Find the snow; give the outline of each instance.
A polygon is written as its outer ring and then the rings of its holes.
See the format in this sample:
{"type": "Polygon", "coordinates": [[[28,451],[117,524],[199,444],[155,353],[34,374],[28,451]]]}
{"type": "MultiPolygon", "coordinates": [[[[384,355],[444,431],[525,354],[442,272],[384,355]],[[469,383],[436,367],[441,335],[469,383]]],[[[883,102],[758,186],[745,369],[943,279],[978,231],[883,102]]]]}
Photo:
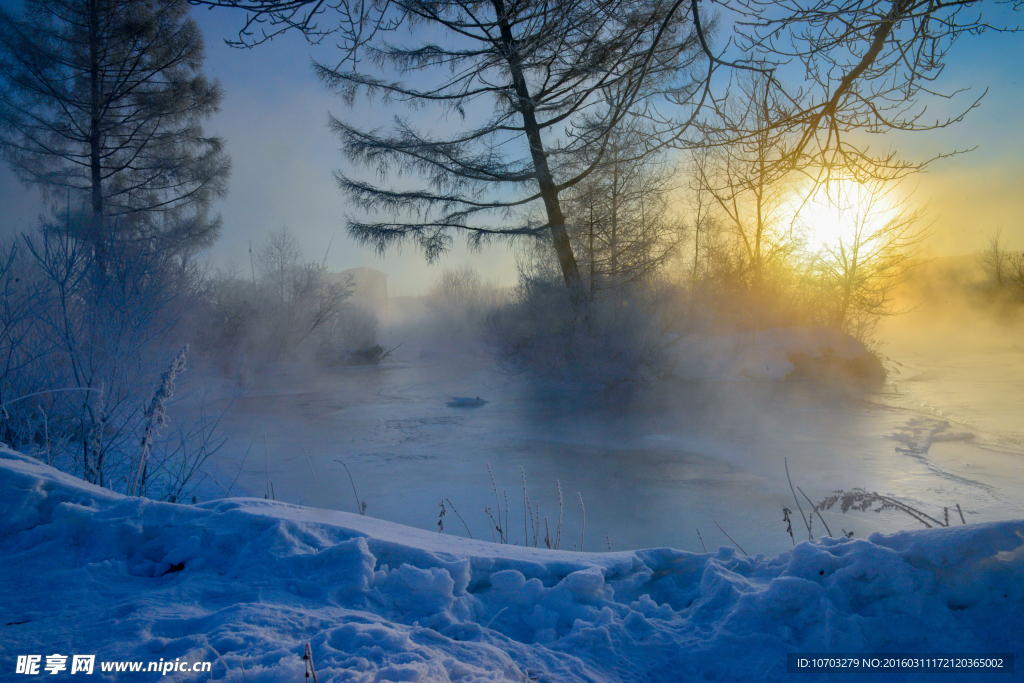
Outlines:
{"type": "MultiPolygon", "coordinates": [[[[1007,653],[1024,654],[1024,521],[1005,521],[802,544],[774,557],[744,557],[729,546],[704,555],[663,548],[597,554],[515,547],[439,534],[353,514],[250,498],[223,499],[190,506],[127,498],[72,478],[26,456],[0,448],[0,541],[3,638],[0,644],[1,678],[12,679],[17,654],[94,653],[99,660],[185,660],[213,662],[213,680],[301,681],[303,643],[310,642],[319,681],[547,681],[692,681],[851,680],[850,674],[786,674],[786,653],[1007,653]]],[[[870,681],[1024,680],[1024,674],[870,674],[870,681]]],[[[166,680],[198,680],[195,674],[170,674],[166,680]]],[[[96,680],[118,679],[97,671],[96,680]]]]}

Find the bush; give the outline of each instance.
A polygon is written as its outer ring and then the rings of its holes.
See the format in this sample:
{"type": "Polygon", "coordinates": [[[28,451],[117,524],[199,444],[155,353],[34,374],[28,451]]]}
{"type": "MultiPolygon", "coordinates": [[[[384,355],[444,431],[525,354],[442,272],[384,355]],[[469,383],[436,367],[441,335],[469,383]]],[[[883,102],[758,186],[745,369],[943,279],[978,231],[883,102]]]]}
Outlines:
{"type": "Polygon", "coordinates": [[[282,360],[309,360],[321,345],[332,343],[331,334],[338,334],[341,329],[338,324],[346,307],[349,288],[328,281],[322,268],[314,264],[302,264],[289,269],[283,290],[275,280],[264,278],[254,282],[232,273],[222,273],[211,281],[207,291],[203,343],[204,350],[230,364],[246,361],[261,365],[282,360]]]}
{"type": "Polygon", "coordinates": [[[229,374],[246,362],[259,366],[282,360],[308,360],[341,356],[347,351],[371,347],[376,344],[379,322],[375,312],[350,304],[351,282],[338,283],[330,280],[324,265],[301,261],[301,249],[285,228],[273,232],[258,250],[259,277],[245,278],[232,271],[224,272],[210,281],[205,298],[201,339],[204,350],[220,359],[225,372],[229,374]]]}
{"type": "Polygon", "coordinates": [[[520,273],[520,281],[510,302],[497,308],[488,318],[488,341],[496,352],[500,366],[510,373],[523,373],[550,380],[603,387],[642,382],[664,375],[670,370],[666,350],[674,338],[671,332],[678,322],[671,289],[658,281],[650,279],[595,293],[584,303],[574,306],[563,281],[558,274],[535,270],[520,273]]]}
{"type": "Polygon", "coordinates": [[[485,281],[476,270],[468,266],[462,267],[445,269],[439,277],[432,282],[423,301],[425,317],[423,324],[410,333],[422,336],[434,355],[463,357],[480,351],[486,334],[487,319],[491,312],[508,298],[495,283],[485,281]]]}
{"type": "MultiPolygon", "coordinates": [[[[203,417],[168,439],[147,423],[146,408],[177,346],[183,309],[190,308],[194,273],[181,260],[139,244],[111,242],[105,246],[105,259],[101,266],[92,249],[75,240],[51,231],[37,237],[24,237],[4,245],[0,275],[5,283],[0,296],[0,406],[0,440],[100,486],[126,492],[133,475],[137,480],[134,490],[176,500],[191,493],[199,467],[215,446],[213,436],[216,420],[203,417]],[[148,434],[151,467],[136,468],[144,435],[148,434]]],[[[166,390],[161,406],[171,399],[166,390]]]]}
{"type": "Polygon", "coordinates": [[[981,267],[985,276],[985,287],[990,295],[1003,299],[1009,302],[1024,302],[1024,253],[1018,252],[1008,252],[1002,243],[1001,232],[997,232],[991,239],[987,247],[978,256],[978,263],[981,267]]]}

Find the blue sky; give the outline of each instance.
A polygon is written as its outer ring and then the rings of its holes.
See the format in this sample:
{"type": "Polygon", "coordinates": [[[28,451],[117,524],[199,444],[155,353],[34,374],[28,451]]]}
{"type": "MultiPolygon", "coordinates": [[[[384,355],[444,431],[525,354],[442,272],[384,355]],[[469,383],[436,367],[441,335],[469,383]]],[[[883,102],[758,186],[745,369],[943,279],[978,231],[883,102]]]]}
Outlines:
{"type": "MultiPolygon", "coordinates": [[[[321,46],[310,46],[298,35],[285,36],[250,50],[227,47],[223,39],[235,37],[244,17],[237,11],[195,9],[207,41],[206,73],[222,82],[226,95],[220,113],[205,124],[208,132],[225,137],[234,165],[229,196],[217,206],[224,219],[224,234],[209,255],[215,264],[246,266],[249,240],[257,243],[271,230],[285,223],[301,239],[309,259],[324,260],[332,270],[367,265],[388,272],[391,295],[419,293],[445,265],[470,263],[488,277],[509,285],[515,280],[515,262],[508,247],[499,244],[474,255],[460,244],[438,264],[428,267],[415,247],[389,251],[384,259],[352,242],[343,230],[346,201],[337,191],[330,173],[344,164],[337,141],[326,128],[328,111],[368,128],[384,124],[401,110],[363,101],[350,110],[315,81],[310,64],[311,56],[329,62],[334,48],[329,38],[321,46]]],[[[915,200],[929,205],[933,231],[927,250],[934,256],[978,251],[999,227],[1011,249],[1024,249],[1024,90],[1024,34],[989,34],[963,37],[952,54],[939,87],[945,91],[971,87],[975,93],[990,89],[980,108],[952,128],[927,133],[880,136],[876,147],[895,147],[910,158],[926,158],[957,149],[977,148],[971,153],[937,162],[918,179],[915,200]]],[[[38,194],[22,186],[6,168],[0,170],[0,230],[7,233],[30,227],[39,211],[38,194]]]]}

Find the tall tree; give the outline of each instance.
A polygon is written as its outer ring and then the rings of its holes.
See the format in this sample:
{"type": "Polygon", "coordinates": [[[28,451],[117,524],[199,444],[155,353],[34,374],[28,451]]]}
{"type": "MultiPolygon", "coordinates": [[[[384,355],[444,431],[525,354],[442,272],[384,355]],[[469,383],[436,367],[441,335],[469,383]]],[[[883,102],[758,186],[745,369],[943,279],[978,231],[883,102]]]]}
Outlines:
{"type": "Polygon", "coordinates": [[[817,256],[817,265],[825,297],[827,323],[834,328],[855,334],[871,327],[879,317],[894,314],[893,292],[904,279],[928,231],[920,225],[925,211],[911,207],[909,197],[899,197],[898,184],[876,179],[860,182],[848,178],[827,183],[820,191],[829,205],[829,216],[801,217],[803,221],[826,220],[833,223],[832,234],[823,240],[817,256]]]}
{"type": "MultiPolygon", "coordinates": [[[[408,121],[398,117],[390,131],[363,131],[335,117],[330,126],[341,137],[348,157],[378,170],[383,177],[392,167],[421,175],[425,185],[409,190],[381,186],[338,173],[338,183],[362,209],[386,213],[390,220],[349,220],[350,234],[381,249],[399,240],[414,239],[431,260],[451,244],[451,231],[466,233],[472,242],[497,236],[549,234],[566,284],[578,293],[582,282],[566,225],[562,194],[606,162],[611,134],[625,117],[689,67],[697,55],[697,41],[686,21],[663,24],[664,4],[642,0],[543,0],[536,2],[457,0],[401,0],[393,4],[410,25],[444,33],[444,41],[408,45],[377,44],[370,53],[379,66],[408,80],[389,81],[345,67],[316,66],[320,78],[349,101],[361,90],[414,104],[435,103],[460,116],[480,113],[479,122],[455,134],[437,135],[418,130],[408,121]],[[542,204],[543,219],[530,222],[527,207],[542,204]],[[582,166],[569,161],[586,158],[582,166]]],[[[639,160],[658,144],[654,139],[630,149],[633,159],[617,159],[617,163],[639,160]]]]}
{"type": "Polygon", "coordinates": [[[60,206],[67,202],[67,227],[91,244],[95,258],[102,264],[111,239],[143,240],[158,248],[185,251],[211,244],[219,232],[220,219],[208,215],[212,200],[225,194],[230,162],[221,139],[204,135],[200,122],[216,111],[222,96],[221,87],[201,74],[205,46],[197,23],[188,17],[187,0],[26,0],[23,18],[0,9],[0,141],[4,155],[26,183],[39,184],[60,206]],[[70,220],[73,205],[82,207],[78,221],[70,220]]]}
{"type": "Polygon", "coordinates": [[[683,225],[672,213],[669,198],[674,170],[664,157],[645,154],[652,131],[634,122],[613,132],[609,137],[604,161],[588,176],[565,193],[570,236],[580,253],[591,291],[644,279],[652,274],[674,254],[683,237],[683,225]]]}
{"type": "Polygon", "coordinates": [[[851,131],[926,130],[958,122],[978,101],[972,99],[946,120],[924,119],[927,100],[947,98],[935,88],[953,44],[963,35],[1003,29],[1013,21],[991,23],[980,13],[967,13],[981,0],[784,0],[723,0],[717,3],[730,23],[729,39],[713,44],[706,4],[695,0],[563,0],[559,2],[420,0],[191,0],[199,4],[236,7],[248,12],[237,44],[251,46],[294,28],[315,42],[331,36],[340,47],[339,66],[320,71],[327,81],[351,95],[358,86],[417,104],[441,101],[461,115],[476,98],[493,97],[499,103],[489,123],[447,140],[431,139],[400,121],[393,135],[363,134],[337,121],[351,155],[374,164],[382,172],[402,166],[422,171],[433,186],[421,191],[390,191],[341,179],[369,207],[411,212],[436,209],[440,216],[409,222],[352,223],[353,234],[380,247],[408,237],[418,240],[430,257],[448,245],[447,229],[469,230],[473,236],[523,234],[538,226],[498,229],[467,224],[467,217],[543,200],[559,260],[569,285],[579,280],[558,196],[581,178],[558,178],[550,161],[567,143],[601,143],[609,131],[622,123],[624,107],[638,105],[638,115],[662,125],[658,143],[702,148],[726,135],[739,142],[759,133],[759,129],[733,130],[721,107],[737,72],[754,72],[765,78],[765,91],[753,96],[787,104],[785,116],[762,122],[793,136],[784,161],[791,168],[856,169],[861,176],[918,170],[923,164],[903,161],[894,154],[875,155],[851,139],[851,131]],[[354,73],[362,57],[406,75],[416,73],[416,87],[354,73]],[[481,186],[496,179],[521,188],[536,182],[536,192],[513,200],[479,198],[481,186]],[[390,37],[403,25],[446,40],[405,49],[394,47],[390,37]],[[600,135],[588,137],[581,117],[596,101],[606,105],[605,114],[594,116],[600,135]],[[510,162],[505,156],[509,140],[501,134],[525,139],[530,155],[510,162]],[[433,81],[419,74],[435,67],[449,75],[433,81]],[[682,113],[658,104],[682,104],[682,113]],[[701,59],[691,50],[696,39],[701,59]]]}

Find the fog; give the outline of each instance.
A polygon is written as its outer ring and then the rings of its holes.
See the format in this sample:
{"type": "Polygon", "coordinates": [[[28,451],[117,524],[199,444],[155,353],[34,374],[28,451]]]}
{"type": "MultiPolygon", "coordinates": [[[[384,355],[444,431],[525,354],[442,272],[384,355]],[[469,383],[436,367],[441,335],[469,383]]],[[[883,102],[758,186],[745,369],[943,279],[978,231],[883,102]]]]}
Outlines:
{"type": "MultiPolygon", "coordinates": [[[[1024,404],[1020,309],[1004,309],[970,287],[978,275],[973,258],[923,264],[898,296],[905,313],[881,321],[874,346],[891,373],[885,384],[868,389],[848,382],[734,377],[724,381],[691,381],[672,376],[635,385],[603,387],[501,370],[484,317],[441,312],[428,298],[395,300],[384,319],[379,343],[395,352],[379,366],[316,368],[294,362],[247,374],[244,386],[214,377],[223,398],[215,404],[226,411],[220,426],[231,439],[208,463],[214,493],[263,497],[309,506],[356,511],[356,496],[367,504],[367,515],[435,531],[444,501],[443,533],[491,540],[499,511],[510,543],[534,545],[535,524],[553,529],[559,517],[558,485],[562,492],[563,546],[600,550],[668,546],[697,551],[735,543],[751,554],[780,552],[791,545],[782,508],[797,509],[787,476],[814,502],[839,489],[862,488],[899,499],[941,520],[959,504],[968,523],[1013,518],[1024,498],[1024,429],[1019,420],[1024,404]],[[454,407],[448,404],[457,396],[486,399],[480,407],[454,407]],[[524,477],[531,513],[524,506],[524,477]]],[[[916,520],[891,510],[880,513],[822,513],[833,535],[920,528],[916,520]]],[[[795,540],[808,535],[797,514],[793,518],[795,540]]],[[[810,533],[826,534],[816,517],[810,533]]],[[[812,508],[799,493],[805,516],[812,508]]]]}
{"type": "Polygon", "coordinates": [[[1011,670],[1024,608],[1024,221],[1023,32],[1015,28],[1021,4],[936,3],[803,6],[737,3],[505,3],[0,0],[0,549],[6,563],[11,666],[20,674],[69,672],[157,670],[251,680],[351,680],[778,680],[805,667],[885,667],[894,681],[908,668],[948,675],[1011,670]]]}
{"type": "MultiPolygon", "coordinates": [[[[817,500],[836,488],[862,487],[901,497],[933,512],[960,503],[971,521],[1001,518],[1021,501],[1022,346],[1020,309],[982,296],[974,256],[1000,227],[1008,250],[1024,248],[1021,195],[1016,191],[1022,173],[1019,77],[1022,36],[1012,33],[956,46],[957,58],[946,74],[952,88],[990,88],[981,106],[962,125],[912,136],[892,132],[881,141],[914,159],[971,150],[936,162],[915,180],[913,206],[928,206],[929,231],[919,256],[935,258],[913,270],[894,310],[866,340],[890,371],[885,385],[871,388],[762,377],[703,379],[672,371],[622,384],[602,376],[554,376],[574,368],[549,366],[538,378],[530,366],[551,349],[510,359],[512,327],[496,331],[494,311],[513,299],[521,267],[535,252],[499,242],[473,251],[460,242],[430,265],[414,247],[379,253],[356,244],[342,227],[349,208],[336,190],[332,170],[351,172],[326,124],[329,111],[359,125],[376,124],[400,112],[391,105],[358,100],[348,109],[314,79],[309,59],[329,61],[334,47],[287,34],[249,51],[230,47],[223,41],[237,37],[238,20],[231,11],[196,12],[207,42],[206,73],[222,82],[226,99],[204,129],[224,138],[234,161],[230,193],[214,207],[225,220],[221,238],[198,258],[208,291],[221,294],[190,313],[186,334],[200,339],[179,410],[217,409],[225,444],[209,461],[204,496],[242,493],[331,508],[354,509],[353,482],[374,516],[433,529],[443,499],[456,507],[475,536],[490,535],[485,506],[504,510],[507,489],[513,539],[523,509],[523,470],[529,497],[550,522],[558,516],[556,481],[561,483],[568,537],[582,536],[584,499],[588,548],[666,545],[697,549],[699,526],[709,547],[725,541],[715,522],[752,552],[774,552],[789,545],[780,510],[796,507],[783,464],[788,459],[793,482],[817,500]],[[297,310],[328,310],[349,327],[357,310],[342,296],[284,301],[273,315],[263,310],[268,290],[257,280],[253,252],[283,225],[295,237],[311,278],[366,266],[387,275],[387,305],[370,313],[376,333],[358,343],[327,334],[289,338],[297,310]],[[461,264],[481,274],[488,301],[450,312],[429,297],[445,270],[461,264]],[[375,345],[387,356],[379,366],[349,367],[342,362],[355,348],[375,345]],[[478,408],[449,407],[452,396],[480,397],[489,402],[478,408]],[[353,483],[336,459],[349,465],[353,483]]],[[[0,170],[4,235],[30,231],[47,207],[6,168],[0,170]]],[[[865,533],[914,524],[890,513],[833,518],[831,523],[865,533]]],[[[624,353],[654,332],[621,322],[636,339],[597,335],[572,342],[624,353]]],[[[705,335],[714,348],[717,333],[699,316],[674,330],[675,338],[705,335]]],[[[658,340],[661,368],[703,363],[658,340]]],[[[412,122],[439,130],[458,130],[460,120],[414,111],[412,122]]],[[[470,533],[449,513],[445,533],[470,533]]]]}

